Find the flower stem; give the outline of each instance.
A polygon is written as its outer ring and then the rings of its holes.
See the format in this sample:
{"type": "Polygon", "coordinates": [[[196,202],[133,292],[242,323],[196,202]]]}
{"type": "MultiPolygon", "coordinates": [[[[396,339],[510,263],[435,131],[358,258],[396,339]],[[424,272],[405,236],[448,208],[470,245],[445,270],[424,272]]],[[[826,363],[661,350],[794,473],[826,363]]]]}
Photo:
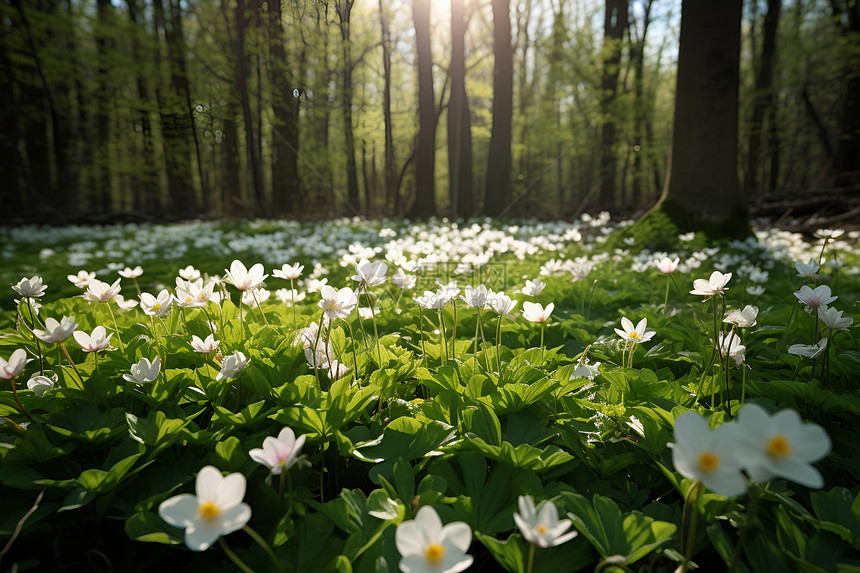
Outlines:
{"type": "Polygon", "coordinates": [[[376,346],[378,361],[380,370],[383,367],[380,347],[378,330],[376,321],[375,316],[376,315],[372,299],[368,291],[366,286],[365,290],[371,312],[371,319],[373,324],[376,346]]]}
{"type": "Polygon", "coordinates": [[[544,342],[544,340],[545,322],[542,321],[541,324],[540,342],[541,352],[541,364],[543,365],[545,353],[544,342]]]}
{"type": "Polygon", "coordinates": [[[120,349],[124,354],[125,352],[124,346],[121,337],[118,325],[115,316],[109,301],[108,300],[107,305],[110,313],[112,317],[114,323],[116,336],[120,346],[120,349]]]}
{"type": "Polygon", "coordinates": [[[12,388],[13,396],[21,411],[31,423],[34,421],[26,409],[23,405],[18,395],[16,385],[15,383],[16,377],[11,377],[10,381],[12,388]]]}
{"type": "Polygon", "coordinates": [[[290,281],[291,290],[290,295],[291,293],[292,313],[293,317],[294,329],[297,329],[297,322],[295,306],[295,298],[294,279],[291,278],[290,281]]]}
{"type": "Polygon", "coordinates": [[[286,573],[279,560],[267,542],[254,530],[250,526],[246,525],[242,529],[257,543],[258,543],[273,561],[277,569],[283,573],[286,573]]]}
{"type": "Polygon", "coordinates": [[[448,352],[447,344],[447,340],[445,332],[445,324],[443,316],[442,310],[440,307],[438,311],[440,330],[440,351],[442,351],[442,355],[443,365],[447,364],[448,352]]]}
{"type": "Polygon", "coordinates": [[[667,274],[666,277],[666,289],[664,299],[664,306],[663,311],[664,317],[667,313],[668,307],[667,308],[670,283],[670,276],[672,275],[667,274]]]}
{"type": "Polygon", "coordinates": [[[234,552],[232,551],[224,540],[224,539],[219,537],[218,542],[222,549],[228,557],[239,569],[245,573],[255,573],[254,570],[238,558],[234,552]]]}
{"type": "Polygon", "coordinates": [[[33,329],[31,329],[31,332],[36,345],[39,358],[40,370],[40,374],[44,376],[44,363],[43,356],[40,345],[39,339],[35,334],[36,316],[32,304],[32,299],[27,296],[27,300],[29,307],[33,324],[33,329]]]}
{"type": "Polygon", "coordinates": [[[535,545],[530,542],[530,546],[528,556],[527,566],[526,573],[533,573],[534,560],[535,552],[535,545]]]}
{"type": "Polygon", "coordinates": [[[256,294],[254,290],[252,288],[251,292],[253,300],[254,299],[256,306],[263,318],[266,325],[267,326],[271,326],[267,319],[267,318],[256,296],[256,294]]]}
{"type": "Polygon", "coordinates": [[[692,484],[685,497],[682,519],[682,533],[681,545],[684,550],[684,560],[682,564],[678,569],[679,572],[685,572],[689,565],[695,544],[698,516],[698,505],[699,495],[703,487],[703,483],[697,480],[692,484]]]}
{"type": "Polygon", "coordinates": [[[65,355],[81,382],[83,385],[83,380],[80,373],[70,355],[63,342],[59,342],[59,346],[65,354],[65,355]]]}
{"type": "Polygon", "coordinates": [[[499,314],[497,325],[496,340],[497,344],[496,348],[496,352],[498,365],[498,373],[501,378],[502,365],[501,367],[501,330],[502,314],[499,314]]]}
{"type": "Polygon", "coordinates": [[[420,304],[418,305],[419,311],[419,331],[422,350],[424,364],[424,368],[427,369],[427,356],[424,338],[423,333],[423,308],[420,304]]]}

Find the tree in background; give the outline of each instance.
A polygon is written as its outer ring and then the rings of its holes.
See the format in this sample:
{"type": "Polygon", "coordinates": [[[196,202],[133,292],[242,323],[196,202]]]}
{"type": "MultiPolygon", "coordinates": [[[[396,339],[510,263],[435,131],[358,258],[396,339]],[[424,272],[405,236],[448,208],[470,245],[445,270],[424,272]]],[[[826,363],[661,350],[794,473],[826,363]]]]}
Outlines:
{"type": "Polygon", "coordinates": [[[435,195],[435,163],[436,115],[434,95],[430,33],[430,0],[412,0],[412,8],[417,52],[419,129],[416,144],[415,199],[408,213],[409,218],[424,218],[435,216],[437,211],[435,195]]]}
{"type": "Polygon", "coordinates": [[[511,178],[512,158],[511,154],[513,99],[513,51],[511,40],[510,0],[492,0],[493,24],[493,54],[494,58],[493,71],[492,130],[489,145],[485,186],[484,215],[497,216],[507,209],[512,197],[511,178]]]}
{"type": "Polygon", "coordinates": [[[663,211],[682,231],[695,229],[723,235],[743,235],[750,232],[745,197],[738,183],[737,159],[738,155],[738,95],[742,0],[728,0],[719,3],[683,0],[682,9],[673,135],[666,183],[656,209],[663,211]]]}
{"type": "Polygon", "coordinates": [[[451,92],[447,115],[449,179],[449,192],[452,218],[469,217],[475,213],[473,182],[472,144],[471,129],[471,114],[465,84],[466,77],[465,42],[467,23],[465,15],[465,0],[451,0],[451,24],[452,36],[449,74],[451,82],[451,92]]]}
{"type": "Polygon", "coordinates": [[[601,119],[600,164],[600,189],[598,205],[602,209],[609,209],[616,204],[616,176],[617,136],[615,104],[617,97],[624,34],[628,26],[628,0],[605,0],[604,35],[602,53],[601,90],[600,101],[601,119]]]}

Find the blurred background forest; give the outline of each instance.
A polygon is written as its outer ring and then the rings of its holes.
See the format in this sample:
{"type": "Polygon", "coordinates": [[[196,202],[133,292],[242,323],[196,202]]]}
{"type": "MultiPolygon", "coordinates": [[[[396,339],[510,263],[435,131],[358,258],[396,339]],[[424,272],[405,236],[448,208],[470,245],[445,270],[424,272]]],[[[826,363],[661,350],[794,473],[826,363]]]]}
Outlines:
{"type": "MultiPolygon", "coordinates": [[[[605,209],[628,216],[654,205],[664,184],[672,134],[681,0],[0,0],[0,197],[4,222],[91,222],[268,216],[304,219],[338,215],[470,216],[475,214],[564,217],[605,209]]],[[[855,0],[748,0],[743,3],[738,100],[738,180],[750,205],[777,200],[783,213],[791,212],[791,200],[821,190],[828,197],[856,197],[860,186],[860,8],[855,0]]]]}

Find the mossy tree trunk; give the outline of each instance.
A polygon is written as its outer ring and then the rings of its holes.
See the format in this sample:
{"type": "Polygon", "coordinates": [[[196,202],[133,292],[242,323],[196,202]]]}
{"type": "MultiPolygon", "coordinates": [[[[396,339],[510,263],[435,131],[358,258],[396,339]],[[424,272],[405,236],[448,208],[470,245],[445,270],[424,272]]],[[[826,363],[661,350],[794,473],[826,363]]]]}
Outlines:
{"type": "Polygon", "coordinates": [[[673,135],[666,180],[661,197],[654,209],[665,212],[680,230],[701,230],[713,235],[744,236],[750,232],[745,197],[739,185],[737,165],[738,139],[738,87],[742,0],[726,0],[722,2],[702,2],[698,0],[683,0],[673,135]]]}

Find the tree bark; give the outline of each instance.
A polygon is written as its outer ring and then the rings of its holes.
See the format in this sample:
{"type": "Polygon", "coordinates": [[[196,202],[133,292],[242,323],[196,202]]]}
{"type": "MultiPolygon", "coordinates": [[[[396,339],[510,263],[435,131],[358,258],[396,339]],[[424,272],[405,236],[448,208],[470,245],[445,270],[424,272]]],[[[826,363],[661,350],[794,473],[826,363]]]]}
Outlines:
{"type": "Polygon", "coordinates": [[[452,52],[449,73],[451,80],[451,92],[447,115],[447,127],[449,174],[449,188],[452,219],[460,217],[467,218],[474,214],[473,172],[471,126],[471,117],[467,93],[465,87],[465,44],[466,22],[464,11],[464,0],[451,0],[452,52]]]}
{"type": "Polygon", "coordinates": [[[395,197],[397,181],[393,136],[391,105],[391,37],[389,26],[388,17],[384,9],[384,0],[379,0],[379,12],[381,28],[381,35],[383,63],[383,111],[384,133],[384,191],[385,213],[389,213],[394,207],[396,202],[395,197]]]}
{"type": "Polygon", "coordinates": [[[602,210],[610,210],[616,206],[616,163],[617,130],[615,119],[617,112],[615,105],[620,68],[623,36],[628,24],[628,0],[605,0],[605,10],[602,71],[601,76],[601,95],[600,104],[601,110],[600,169],[601,177],[598,207],[602,210]]]}
{"type": "Polygon", "coordinates": [[[489,145],[485,189],[484,213],[489,216],[498,216],[508,208],[512,198],[511,177],[512,111],[513,73],[513,49],[511,43],[510,0],[492,0],[493,24],[493,47],[494,59],[492,121],[491,136],[489,145]]]}
{"type": "Polygon", "coordinates": [[[726,0],[718,3],[683,0],[679,49],[674,127],[667,179],[657,209],[662,210],[682,230],[700,230],[713,234],[732,236],[743,236],[749,233],[748,215],[744,196],[738,183],[737,169],[738,129],[738,86],[742,0],[726,0]]]}
{"type": "Polygon", "coordinates": [[[360,211],[360,197],[356,156],[356,147],[352,115],[353,97],[352,73],[353,69],[350,34],[351,14],[355,0],[336,0],[335,5],[339,21],[342,43],[342,77],[341,89],[345,142],[347,189],[347,196],[353,210],[360,211]]]}
{"type": "Polygon", "coordinates": [[[432,57],[430,35],[430,0],[413,0],[412,5],[417,51],[419,115],[419,129],[416,142],[415,199],[408,213],[407,217],[421,219],[436,216],[435,181],[435,158],[436,116],[432,70],[432,57]]]}
{"type": "Polygon", "coordinates": [[[294,94],[290,79],[290,68],[284,44],[283,14],[280,0],[267,0],[268,7],[270,74],[272,108],[273,114],[272,129],[273,161],[272,184],[272,200],[274,215],[279,216],[295,216],[301,208],[301,198],[298,164],[299,142],[299,95],[294,94]]]}
{"type": "Polygon", "coordinates": [[[748,194],[761,190],[767,191],[771,188],[760,189],[759,184],[760,179],[759,174],[762,152],[762,134],[764,130],[765,117],[770,117],[773,122],[772,112],[775,102],[772,86],[777,55],[776,46],[778,26],[782,4],[782,0],[768,0],[768,7],[763,26],[762,50],[755,82],[755,89],[748,144],[746,170],[744,180],[744,190],[748,194]]]}

